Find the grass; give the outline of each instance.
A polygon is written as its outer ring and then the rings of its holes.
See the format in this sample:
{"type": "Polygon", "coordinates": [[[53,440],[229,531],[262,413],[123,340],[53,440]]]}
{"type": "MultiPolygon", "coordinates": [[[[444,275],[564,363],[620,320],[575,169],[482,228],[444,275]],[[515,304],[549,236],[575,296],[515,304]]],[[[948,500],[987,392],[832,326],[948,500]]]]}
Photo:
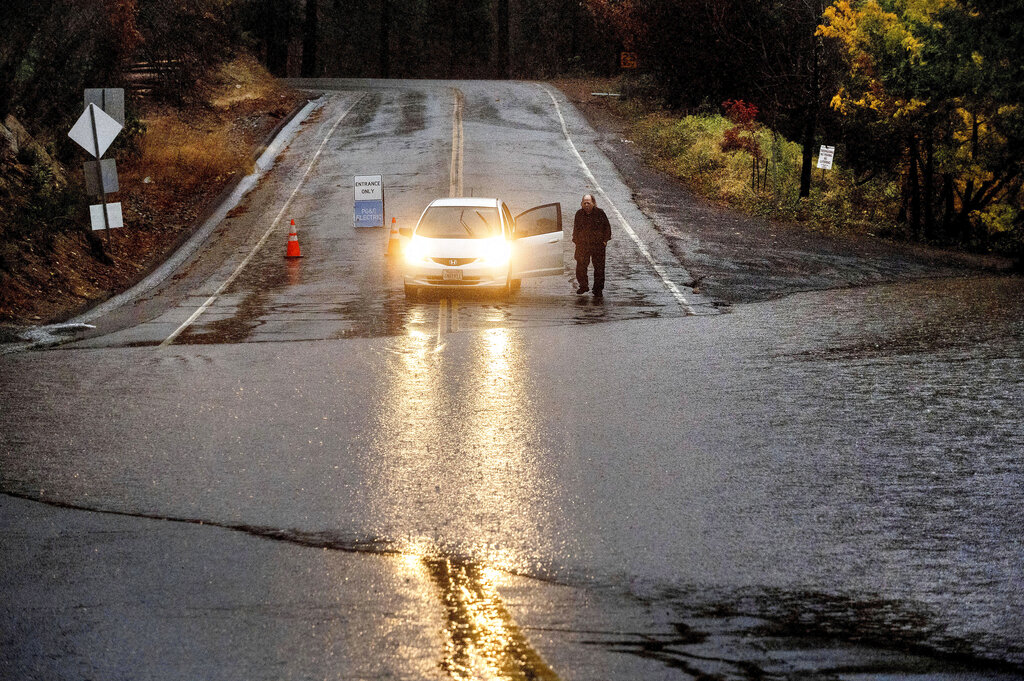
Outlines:
{"type": "Polygon", "coordinates": [[[894,217],[899,194],[897,185],[878,181],[857,185],[851,173],[838,164],[828,171],[813,169],[811,196],[802,201],[799,196],[802,147],[763,126],[751,133],[762,156],[754,181],[752,155],[745,151],[723,151],[721,145],[725,132],[734,125],[720,114],[699,114],[679,116],[663,111],[639,112],[634,108],[625,110],[634,140],[651,163],[660,169],[682,179],[703,195],[754,214],[780,219],[799,221],[827,231],[870,231],[892,233],[896,230],[894,217]]]}
{"type": "Polygon", "coordinates": [[[274,78],[250,56],[243,56],[221,66],[213,76],[209,84],[212,90],[209,99],[212,107],[224,109],[249,100],[259,100],[264,101],[279,97],[282,91],[280,83],[274,78]]]}
{"type": "MultiPolygon", "coordinates": [[[[207,93],[205,106],[183,111],[163,108],[150,110],[141,121],[141,131],[134,152],[126,164],[127,180],[161,184],[179,191],[189,191],[220,182],[237,173],[247,174],[252,171],[251,140],[240,139],[236,123],[238,110],[259,104],[266,111],[267,103],[284,98],[282,86],[250,57],[244,57],[224,64],[202,86],[207,93]]],[[[291,105],[290,100],[279,113],[283,114],[291,105]]]]}
{"type": "Polygon", "coordinates": [[[145,184],[154,183],[180,191],[189,191],[218,182],[236,173],[248,173],[252,168],[252,159],[245,147],[234,143],[229,122],[205,121],[209,127],[195,127],[171,112],[151,116],[145,120],[146,131],[139,143],[136,160],[131,161],[127,181],[140,180],[145,184]]]}
{"type": "Polygon", "coordinates": [[[756,184],[752,182],[752,156],[746,151],[723,151],[721,145],[727,131],[734,124],[723,116],[718,105],[709,103],[689,111],[672,111],[652,95],[653,90],[641,79],[580,78],[563,80],[558,85],[578,101],[601,102],[625,124],[627,134],[651,165],[682,180],[695,191],[715,201],[754,215],[799,223],[819,231],[867,233],[902,238],[904,229],[896,220],[900,198],[899,183],[877,179],[858,185],[850,171],[842,166],[841,159],[823,177],[821,169],[813,168],[811,195],[805,199],[799,198],[802,146],[761,125],[753,134],[762,158],[756,184]],[[623,93],[621,98],[595,98],[588,95],[594,91],[623,93]]]}

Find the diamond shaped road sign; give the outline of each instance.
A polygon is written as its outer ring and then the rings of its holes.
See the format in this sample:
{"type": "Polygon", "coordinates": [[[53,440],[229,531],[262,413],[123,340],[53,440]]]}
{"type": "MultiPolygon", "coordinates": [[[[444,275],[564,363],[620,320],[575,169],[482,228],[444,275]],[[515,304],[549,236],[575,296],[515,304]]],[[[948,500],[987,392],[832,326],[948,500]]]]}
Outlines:
{"type": "Polygon", "coordinates": [[[101,157],[122,129],[122,125],[91,102],[67,135],[96,158],[101,157]]]}

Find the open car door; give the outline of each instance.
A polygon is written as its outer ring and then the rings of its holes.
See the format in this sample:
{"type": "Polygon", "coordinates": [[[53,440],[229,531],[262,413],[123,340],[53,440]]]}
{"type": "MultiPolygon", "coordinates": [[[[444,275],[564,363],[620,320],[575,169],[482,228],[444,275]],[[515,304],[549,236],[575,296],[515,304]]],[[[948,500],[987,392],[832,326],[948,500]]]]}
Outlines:
{"type": "Polygon", "coordinates": [[[512,276],[516,279],[563,274],[563,235],[560,203],[552,203],[531,208],[515,216],[515,224],[512,263],[512,276]]]}

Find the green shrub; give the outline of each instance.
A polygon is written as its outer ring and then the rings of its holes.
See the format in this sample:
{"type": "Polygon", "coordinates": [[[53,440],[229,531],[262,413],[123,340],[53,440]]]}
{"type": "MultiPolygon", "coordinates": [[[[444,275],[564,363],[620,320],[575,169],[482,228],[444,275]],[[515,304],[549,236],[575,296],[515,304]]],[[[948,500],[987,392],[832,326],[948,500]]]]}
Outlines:
{"type": "MultiPolygon", "coordinates": [[[[722,201],[753,214],[778,219],[803,221],[826,231],[855,230],[876,233],[894,230],[895,209],[900,198],[899,182],[877,179],[858,185],[852,173],[837,164],[823,178],[820,170],[813,171],[811,196],[806,200],[799,197],[802,146],[763,126],[749,133],[760,150],[761,157],[755,182],[752,176],[754,168],[751,153],[745,150],[722,151],[722,140],[733,123],[719,114],[704,114],[679,117],[660,110],[635,116],[632,131],[635,141],[654,166],[688,182],[696,190],[713,199],[722,201]]],[[[1001,214],[998,222],[1002,225],[1012,225],[1017,215],[1001,214]]]]}

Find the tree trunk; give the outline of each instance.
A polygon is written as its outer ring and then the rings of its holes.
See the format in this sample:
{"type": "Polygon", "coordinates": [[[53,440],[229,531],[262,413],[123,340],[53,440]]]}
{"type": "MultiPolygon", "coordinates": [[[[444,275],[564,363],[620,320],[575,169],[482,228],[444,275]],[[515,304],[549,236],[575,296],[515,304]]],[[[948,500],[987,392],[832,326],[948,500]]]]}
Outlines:
{"type": "Polygon", "coordinates": [[[908,198],[910,193],[909,188],[909,177],[903,184],[903,190],[901,193],[901,204],[897,216],[897,222],[903,225],[907,225],[909,220],[908,215],[908,198]]]}
{"type": "Polygon", "coordinates": [[[390,40],[391,18],[391,0],[381,0],[381,19],[379,36],[380,40],[379,45],[379,55],[380,73],[382,78],[390,78],[390,40]]]}
{"type": "Polygon", "coordinates": [[[303,40],[301,73],[302,77],[310,78],[320,75],[317,68],[318,32],[318,0],[306,0],[305,13],[303,28],[303,40]]]}
{"type": "Polygon", "coordinates": [[[498,0],[497,5],[497,65],[498,77],[502,79],[509,79],[511,70],[509,60],[510,35],[509,18],[510,14],[509,7],[510,0],[498,0]]]}
{"type": "Polygon", "coordinates": [[[569,53],[572,58],[577,57],[579,48],[578,42],[580,13],[580,3],[569,3],[570,10],[572,14],[571,25],[569,53]]]}
{"type": "Polygon", "coordinates": [[[804,129],[803,144],[801,177],[799,195],[802,198],[809,197],[810,191],[812,172],[812,161],[814,150],[814,146],[816,131],[816,110],[812,107],[808,112],[804,129]]]}
{"type": "Polygon", "coordinates": [[[943,173],[942,177],[943,179],[942,193],[940,199],[944,206],[943,213],[942,239],[947,242],[952,239],[953,223],[955,213],[953,180],[953,176],[949,173],[943,173]]]}
{"type": "Polygon", "coordinates": [[[924,219],[924,240],[932,240],[935,235],[934,202],[934,176],[933,143],[932,133],[930,131],[925,139],[925,158],[923,183],[924,219]]]}
{"type": "Polygon", "coordinates": [[[291,37],[291,3],[285,3],[284,12],[278,11],[277,3],[267,3],[263,11],[264,31],[266,51],[266,61],[267,69],[274,75],[280,77],[288,77],[288,48],[291,37]]]}
{"type": "Polygon", "coordinates": [[[909,179],[908,184],[910,211],[910,225],[911,233],[916,240],[921,238],[921,220],[920,187],[918,171],[919,161],[919,155],[916,137],[911,135],[909,141],[909,179]]]}
{"type": "MultiPolygon", "coordinates": [[[[960,211],[958,215],[957,224],[959,232],[965,243],[970,243],[972,238],[970,220],[970,214],[973,209],[973,204],[975,199],[974,184],[974,179],[969,179],[966,183],[962,198],[960,211]]],[[[973,115],[972,122],[971,157],[972,163],[977,158],[979,143],[979,130],[980,124],[976,115],[973,115]]]]}
{"type": "Polygon", "coordinates": [[[456,39],[455,22],[459,20],[456,16],[449,16],[447,24],[447,38],[446,42],[447,48],[447,56],[446,79],[452,79],[455,77],[456,57],[457,50],[456,39]]]}
{"type": "Polygon", "coordinates": [[[812,50],[811,79],[810,93],[804,129],[801,177],[799,196],[803,198],[809,197],[812,177],[812,161],[816,132],[816,128],[820,97],[818,72],[819,50],[819,43],[817,38],[813,38],[812,50]]]}

